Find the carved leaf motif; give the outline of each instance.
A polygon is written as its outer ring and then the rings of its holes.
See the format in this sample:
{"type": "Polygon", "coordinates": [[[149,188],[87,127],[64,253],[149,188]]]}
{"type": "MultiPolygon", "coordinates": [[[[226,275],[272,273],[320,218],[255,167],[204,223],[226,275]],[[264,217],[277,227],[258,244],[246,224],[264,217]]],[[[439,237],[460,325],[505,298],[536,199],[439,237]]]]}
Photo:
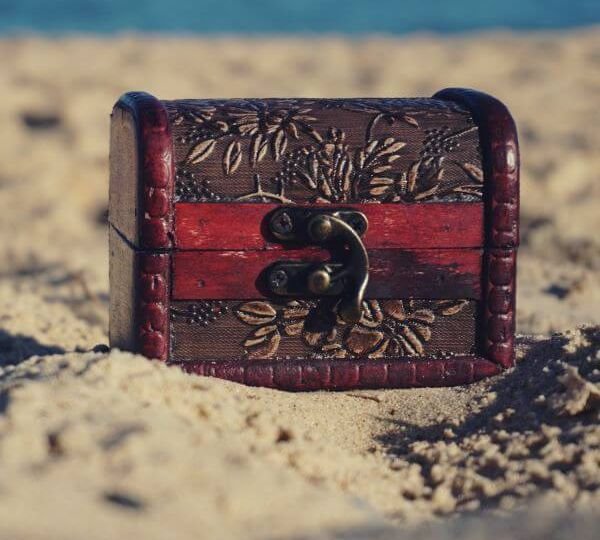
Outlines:
{"type": "MultiPolygon", "coordinates": [[[[223,177],[230,176],[239,171],[244,158],[254,169],[267,160],[272,161],[263,174],[272,176],[268,181],[282,191],[286,191],[295,202],[313,202],[326,200],[333,203],[358,202],[414,202],[434,198],[461,201],[480,199],[484,175],[479,162],[471,161],[463,150],[456,151],[454,142],[478,129],[473,125],[457,131],[451,125],[425,130],[421,155],[427,156],[409,166],[404,165],[397,171],[393,163],[402,162],[407,143],[396,138],[401,134],[422,128],[419,113],[430,107],[442,110],[442,105],[416,101],[383,99],[377,100],[352,100],[345,102],[294,100],[200,100],[167,104],[173,122],[180,127],[181,143],[187,145],[184,163],[199,164],[212,157],[221,149],[223,177]],[[340,128],[330,127],[331,115],[323,114],[324,110],[337,108],[363,113],[362,122],[354,127],[361,132],[353,133],[351,147],[345,142],[340,128]],[[317,176],[309,173],[309,160],[302,155],[305,148],[324,161],[328,155],[329,163],[321,162],[317,176]],[[442,178],[459,170],[463,172],[449,182],[441,182],[442,178]],[[356,135],[363,135],[364,146],[355,145],[356,135]],[[440,157],[452,163],[452,169],[441,166],[440,157]],[[290,151],[290,142],[301,141],[300,148],[290,151]],[[307,190],[295,189],[298,180],[307,190]],[[406,124],[395,130],[389,127],[401,123],[406,124]],[[239,146],[230,139],[233,134],[239,146]],[[323,131],[321,136],[313,126],[323,131]]],[[[213,183],[221,200],[232,197],[226,183],[213,183]]],[[[180,194],[178,200],[195,200],[199,198],[195,192],[189,190],[180,194]]],[[[467,148],[474,144],[471,139],[465,139],[467,148]]]]}
{"type": "Polygon", "coordinates": [[[250,147],[250,165],[253,167],[264,158],[268,147],[268,140],[261,134],[263,133],[258,132],[252,136],[250,147]]]}
{"type": "Polygon", "coordinates": [[[203,124],[208,121],[212,119],[213,113],[217,110],[213,107],[200,107],[202,108],[197,108],[192,112],[190,112],[190,116],[196,124],[203,124]]]}
{"type": "Polygon", "coordinates": [[[286,125],[286,129],[294,139],[298,140],[299,138],[298,128],[294,122],[290,122],[286,125]]]}
{"type": "Polygon", "coordinates": [[[361,319],[359,324],[369,328],[374,328],[378,326],[383,321],[384,317],[383,313],[380,306],[379,302],[375,300],[369,300],[364,302],[363,302],[361,319]]]}
{"type": "Polygon", "coordinates": [[[331,357],[339,359],[345,358],[347,356],[347,352],[345,348],[339,343],[329,343],[321,346],[321,351],[331,357]]]}
{"type": "Polygon", "coordinates": [[[407,182],[407,192],[412,193],[415,189],[417,180],[419,173],[419,169],[421,165],[421,160],[413,163],[410,168],[408,173],[407,182]]]}
{"type": "Polygon", "coordinates": [[[328,331],[308,331],[304,328],[303,337],[306,344],[312,347],[320,347],[324,348],[327,344],[331,345],[335,340],[337,336],[337,330],[333,328],[328,331]]]}
{"type": "Polygon", "coordinates": [[[362,169],[365,163],[366,159],[366,153],[364,149],[360,150],[357,150],[355,154],[355,160],[357,169],[362,169]]]}
{"type": "Polygon", "coordinates": [[[367,145],[365,149],[365,153],[368,155],[371,155],[379,144],[379,142],[378,140],[374,140],[367,145]]]}
{"type": "Polygon", "coordinates": [[[233,140],[227,147],[223,157],[223,169],[224,173],[228,176],[236,171],[239,166],[241,162],[242,156],[241,144],[237,141],[233,140]]]}
{"type": "Polygon", "coordinates": [[[287,145],[287,137],[285,131],[281,129],[275,135],[272,140],[272,151],[274,160],[278,161],[285,152],[287,145]]]}
{"type": "Polygon", "coordinates": [[[370,182],[371,188],[369,191],[370,194],[374,196],[379,196],[387,192],[394,183],[394,179],[383,177],[374,177],[370,182]]]}
{"type": "Polygon", "coordinates": [[[248,136],[253,135],[258,132],[258,125],[253,117],[246,120],[241,119],[235,123],[235,127],[239,130],[240,135],[244,136],[248,136]]]}
{"type": "Polygon", "coordinates": [[[385,313],[390,316],[399,321],[402,321],[406,319],[406,313],[403,302],[402,300],[390,300],[383,303],[383,308],[385,313]]]}
{"type": "Polygon", "coordinates": [[[375,330],[367,329],[360,326],[355,326],[350,332],[345,342],[346,346],[350,352],[360,355],[364,355],[372,351],[380,344],[384,337],[382,332],[375,330]]]}
{"type": "Polygon", "coordinates": [[[411,313],[410,317],[415,320],[420,321],[431,324],[435,321],[435,315],[432,310],[424,309],[420,309],[411,313]]]}
{"type": "Polygon", "coordinates": [[[462,193],[478,197],[481,197],[482,193],[482,189],[480,184],[474,184],[472,185],[468,185],[455,187],[452,191],[455,193],[462,193]]]}
{"type": "Polygon", "coordinates": [[[265,327],[256,329],[244,343],[244,346],[247,350],[248,358],[252,359],[271,358],[277,351],[281,340],[281,336],[276,326],[266,327],[267,328],[273,329],[268,332],[265,332],[265,327]]]}
{"type": "Polygon", "coordinates": [[[308,170],[310,180],[310,184],[309,184],[311,188],[316,189],[317,187],[320,175],[319,168],[319,161],[316,154],[312,153],[307,156],[307,160],[308,170]]]}
{"type": "Polygon", "coordinates": [[[397,175],[392,172],[392,163],[401,157],[401,151],[407,144],[392,137],[387,138],[373,140],[364,148],[356,151],[354,157],[354,161],[357,171],[358,192],[367,198],[384,196],[394,190],[394,186],[396,182],[395,177],[397,175]]]}
{"type": "Polygon", "coordinates": [[[291,336],[296,336],[301,334],[305,325],[305,320],[310,312],[311,306],[305,302],[301,301],[289,301],[287,304],[282,313],[283,319],[283,328],[286,335],[291,336]]]}
{"type": "Polygon", "coordinates": [[[277,326],[275,325],[265,325],[267,326],[262,326],[256,330],[254,331],[252,335],[258,338],[258,337],[262,337],[271,333],[277,330],[277,326]]]}
{"type": "Polygon", "coordinates": [[[439,185],[435,184],[437,185],[435,185],[429,189],[419,193],[413,197],[416,201],[421,200],[433,195],[438,191],[439,185]]]}
{"type": "Polygon", "coordinates": [[[424,352],[424,347],[421,338],[408,326],[402,327],[401,332],[403,334],[405,347],[407,347],[409,354],[415,354],[422,355],[424,352]]]}
{"type": "Polygon", "coordinates": [[[189,162],[195,164],[199,163],[209,157],[212,153],[214,149],[216,144],[216,140],[212,139],[208,139],[201,142],[194,146],[188,155],[187,160],[189,162]]]}
{"type": "Polygon", "coordinates": [[[337,177],[342,179],[342,192],[346,194],[350,193],[353,168],[352,162],[345,153],[339,160],[336,173],[334,173],[337,177]]]}
{"type": "Polygon", "coordinates": [[[287,336],[294,336],[299,335],[302,331],[304,327],[304,320],[298,321],[293,321],[284,324],[284,330],[287,336]]]}
{"type": "Polygon", "coordinates": [[[302,319],[306,317],[309,313],[310,309],[309,305],[302,304],[297,301],[290,301],[287,305],[283,312],[284,319],[302,319]]]}
{"type": "Polygon", "coordinates": [[[415,118],[408,115],[403,115],[401,118],[401,120],[408,124],[418,128],[419,126],[418,122],[415,118]]]}
{"type": "Polygon", "coordinates": [[[440,301],[437,306],[438,311],[442,315],[449,316],[454,315],[462,311],[468,304],[468,300],[448,300],[444,301],[440,301]]]}
{"type": "Polygon", "coordinates": [[[374,359],[384,357],[387,352],[392,339],[386,338],[381,341],[381,343],[376,346],[374,350],[367,357],[374,359]]]}
{"type": "Polygon", "coordinates": [[[251,325],[263,325],[273,321],[276,317],[276,311],[269,303],[260,301],[253,301],[243,304],[236,312],[238,318],[244,322],[251,325]]]}
{"type": "Polygon", "coordinates": [[[323,336],[321,332],[306,332],[306,330],[303,334],[303,338],[307,345],[312,346],[310,347],[315,347],[319,344],[322,339],[323,336]]]}
{"type": "Polygon", "coordinates": [[[426,342],[430,340],[432,335],[432,331],[430,327],[417,323],[413,323],[412,327],[413,327],[414,331],[421,337],[422,341],[426,342]]]}
{"type": "Polygon", "coordinates": [[[367,127],[366,132],[367,141],[371,139],[373,130],[377,124],[381,119],[385,117],[385,113],[380,113],[376,115],[375,115],[370,121],[367,127]]]}
{"type": "Polygon", "coordinates": [[[484,182],[484,176],[483,172],[480,168],[475,165],[468,163],[459,163],[460,167],[474,180],[477,182],[482,183],[484,182]]]}
{"type": "Polygon", "coordinates": [[[444,173],[443,165],[443,158],[435,157],[430,157],[418,161],[412,164],[409,170],[407,181],[407,193],[415,200],[420,200],[428,197],[434,194],[438,189],[444,173]]]}
{"type": "Polygon", "coordinates": [[[378,155],[383,155],[394,154],[407,145],[406,143],[401,141],[396,141],[392,138],[388,138],[384,141],[384,145],[378,155]]]}

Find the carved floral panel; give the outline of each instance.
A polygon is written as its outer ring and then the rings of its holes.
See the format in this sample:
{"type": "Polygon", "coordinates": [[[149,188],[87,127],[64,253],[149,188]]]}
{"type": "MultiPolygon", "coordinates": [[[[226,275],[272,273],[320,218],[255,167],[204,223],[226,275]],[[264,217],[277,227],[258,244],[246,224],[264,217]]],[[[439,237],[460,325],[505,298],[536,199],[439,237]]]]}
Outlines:
{"type": "Polygon", "coordinates": [[[176,170],[176,200],[184,202],[224,202],[239,201],[301,203],[474,201],[481,200],[483,179],[477,129],[469,113],[456,105],[432,99],[275,99],[265,100],[250,99],[246,100],[184,100],[165,103],[170,116],[174,134],[176,170]]]}
{"type": "Polygon", "coordinates": [[[256,300],[240,302],[230,301],[176,302],[171,307],[174,356],[179,359],[246,359],[250,360],[314,358],[360,358],[383,359],[393,357],[464,353],[474,348],[476,302],[467,300],[368,300],[363,303],[363,315],[358,324],[347,324],[337,315],[337,301],[333,299],[278,301],[256,300]]]}

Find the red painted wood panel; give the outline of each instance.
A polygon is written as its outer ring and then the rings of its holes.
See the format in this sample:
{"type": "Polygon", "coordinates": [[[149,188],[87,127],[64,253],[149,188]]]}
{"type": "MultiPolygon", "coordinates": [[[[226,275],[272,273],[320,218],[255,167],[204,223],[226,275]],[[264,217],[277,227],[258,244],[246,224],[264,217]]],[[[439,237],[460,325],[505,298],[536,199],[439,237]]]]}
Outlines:
{"type": "MultiPolygon", "coordinates": [[[[482,249],[440,249],[436,250],[370,250],[370,277],[366,296],[372,298],[454,298],[479,299],[482,261],[482,249]]],[[[262,298],[268,295],[263,283],[265,269],[273,263],[282,260],[322,261],[330,258],[329,252],[316,248],[308,248],[299,250],[288,250],[284,253],[272,250],[256,251],[178,251],[173,254],[173,282],[172,294],[174,300],[227,299],[243,299],[262,298]]]]}
{"type": "MultiPolygon", "coordinates": [[[[483,203],[418,203],[414,204],[371,204],[325,205],[330,208],[355,208],[363,212],[369,220],[369,228],[364,238],[365,245],[371,249],[392,248],[413,249],[447,248],[467,248],[482,247],[484,240],[483,203]]],[[[176,203],[175,208],[175,242],[179,249],[239,250],[283,249],[280,243],[269,241],[266,231],[265,216],[279,206],[274,204],[250,203],[176,203]]]]}

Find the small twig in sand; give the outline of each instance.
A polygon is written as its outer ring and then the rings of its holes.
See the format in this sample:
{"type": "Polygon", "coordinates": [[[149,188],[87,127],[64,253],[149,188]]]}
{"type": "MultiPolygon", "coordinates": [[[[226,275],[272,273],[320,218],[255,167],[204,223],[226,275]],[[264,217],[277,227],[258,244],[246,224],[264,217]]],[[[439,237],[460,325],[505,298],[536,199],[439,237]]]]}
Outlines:
{"type": "Polygon", "coordinates": [[[344,395],[351,397],[374,401],[378,403],[382,403],[380,402],[382,401],[380,397],[376,395],[362,394],[347,393],[344,395]]]}

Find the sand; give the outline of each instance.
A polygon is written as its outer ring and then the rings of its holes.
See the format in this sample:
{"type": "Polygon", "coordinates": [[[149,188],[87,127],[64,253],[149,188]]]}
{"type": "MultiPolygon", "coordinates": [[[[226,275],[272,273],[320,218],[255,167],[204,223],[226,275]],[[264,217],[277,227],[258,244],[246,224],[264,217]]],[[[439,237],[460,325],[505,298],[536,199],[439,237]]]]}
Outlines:
{"type": "Polygon", "coordinates": [[[600,277],[600,108],[600,33],[597,28],[577,32],[516,35],[501,33],[449,38],[418,36],[405,39],[173,39],[133,36],[102,40],[76,37],[53,40],[30,37],[0,41],[0,203],[0,534],[0,538],[98,538],[131,536],[149,538],[481,538],[594,538],[600,494],[600,277]],[[113,101],[124,91],[140,88],[164,97],[428,95],[445,86],[471,86],[493,93],[505,101],[516,117],[522,144],[522,241],[518,288],[519,365],[500,377],[461,388],[291,394],[191,376],[133,355],[93,347],[107,343],[108,279],[106,233],[108,117],[113,101]]]}

